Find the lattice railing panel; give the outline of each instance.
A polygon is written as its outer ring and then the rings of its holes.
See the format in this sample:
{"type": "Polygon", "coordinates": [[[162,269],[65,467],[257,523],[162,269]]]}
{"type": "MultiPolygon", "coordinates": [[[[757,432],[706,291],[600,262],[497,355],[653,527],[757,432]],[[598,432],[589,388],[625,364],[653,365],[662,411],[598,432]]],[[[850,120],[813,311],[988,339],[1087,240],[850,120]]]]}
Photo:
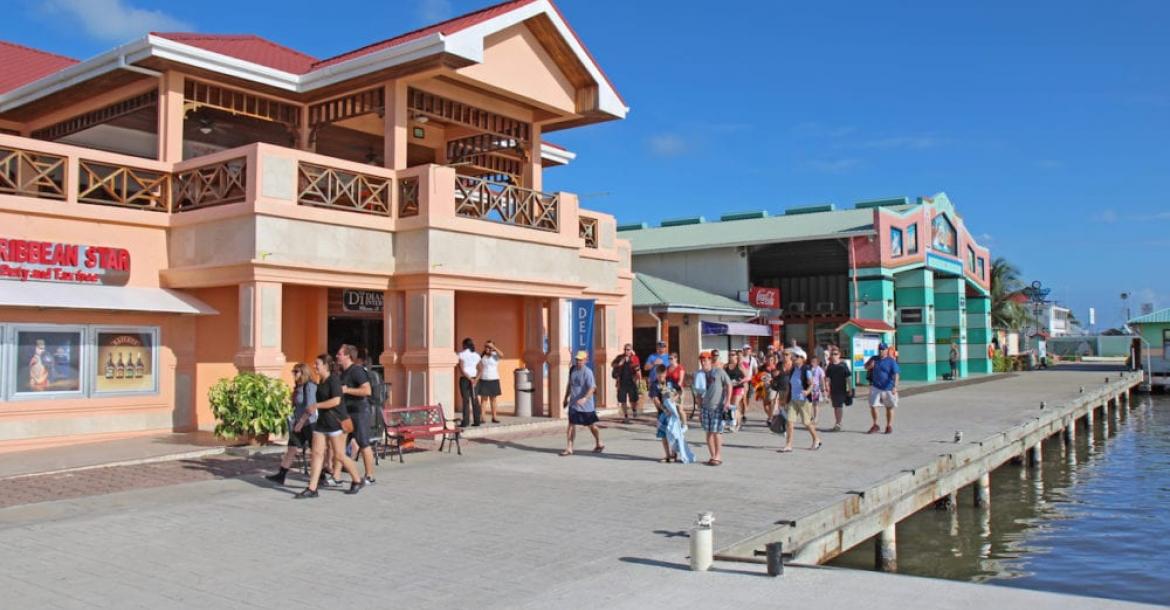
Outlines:
{"type": "Polygon", "coordinates": [[[66,157],[6,147],[0,147],[0,193],[61,200],[66,199],[65,186],[65,177],[66,157]]]}
{"type": "Polygon", "coordinates": [[[401,218],[417,216],[419,213],[419,180],[416,176],[399,179],[399,201],[398,205],[399,209],[398,216],[401,218]]]}
{"type": "Polygon", "coordinates": [[[589,217],[581,216],[579,219],[579,235],[585,242],[586,247],[591,248],[598,248],[598,219],[589,217]]]}
{"type": "Polygon", "coordinates": [[[247,199],[247,158],[237,158],[176,173],[173,180],[174,200],[172,209],[177,212],[243,201],[247,199]]]}
{"type": "Polygon", "coordinates": [[[391,210],[390,205],[391,188],[393,183],[391,179],[330,168],[302,162],[298,164],[298,204],[330,208],[380,215],[389,215],[391,210]]]}
{"type": "Polygon", "coordinates": [[[559,230],[559,199],[557,195],[544,193],[507,184],[493,182],[470,176],[457,176],[455,188],[456,214],[465,217],[499,222],[522,227],[554,232],[559,230]]]}
{"type": "Polygon", "coordinates": [[[164,212],[169,210],[169,189],[170,175],[166,172],[114,165],[81,159],[79,165],[78,202],[107,205],[164,212]]]}

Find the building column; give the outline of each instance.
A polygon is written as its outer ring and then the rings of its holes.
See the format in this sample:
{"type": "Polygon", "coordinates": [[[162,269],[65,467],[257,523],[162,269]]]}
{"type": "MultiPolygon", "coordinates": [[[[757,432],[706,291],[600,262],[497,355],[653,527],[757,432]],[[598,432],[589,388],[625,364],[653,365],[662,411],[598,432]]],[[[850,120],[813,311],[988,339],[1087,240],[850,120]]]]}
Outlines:
{"type": "Polygon", "coordinates": [[[234,358],[234,365],[242,372],[254,372],[280,378],[287,363],[282,350],[282,284],[275,282],[250,281],[239,284],[239,349],[234,358]]]}
{"type": "Polygon", "coordinates": [[[968,355],[967,343],[966,282],[965,278],[936,278],[934,284],[935,326],[936,344],[936,370],[939,377],[950,373],[949,357],[952,344],[959,344],[959,358],[956,378],[965,378],[968,373],[967,361],[968,355]]]}
{"type": "Polygon", "coordinates": [[[384,99],[385,107],[383,115],[383,136],[384,140],[383,160],[385,168],[399,170],[408,168],[407,155],[409,140],[409,114],[406,83],[399,80],[395,80],[384,85],[384,99]]]}
{"type": "Polygon", "coordinates": [[[610,374],[610,364],[622,351],[622,346],[619,341],[617,329],[617,308],[613,305],[596,305],[594,319],[594,371],[597,384],[598,408],[610,408],[618,406],[616,385],[610,374]]]}
{"type": "Polygon", "coordinates": [[[911,381],[933,381],[937,378],[935,346],[934,278],[932,270],[924,269],[914,269],[900,273],[895,276],[895,304],[898,311],[898,319],[895,344],[898,352],[898,359],[902,378],[911,381]],[[902,321],[908,308],[921,310],[921,321],[907,323],[902,321]]]}
{"type": "Polygon", "coordinates": [[[521,175],[521,186],[538,191],[542,190],[542,148],[541,127],[538,123],[530,123],[531,135],[528,156],[523,163],[521,175]]]}
{"type": "Polygon", "coordinates": [[[856,290],[852,281],[849,286],[851,302],[850,316],[862,319],[880,320],[892,326],[895,325],[895,312],[894,308],[895,290],[895,283],[893,277],[875,277],[856,280],[856,290]]]}
{"type": "Polygon", "coordinates": [[[533,416],[547,415],[546,400],[547,390],[546,386],[545,367],[547,356],[544,350],[544,341],[547,334],[545,307],[544,299],[537,297],[525,297],[524,302],[524,350],[521,356],[526,367],[531,371],[534,389],[532,400],[533,416]]]}
{"type": "Polygon", "coordinates": [[[458,362],[454,334],[455,310],[455,292],[451,290],[423,288],[406,291],[404,297],[404,323],[406,348],[401,360],[407,379],[404,385],[409,386],[409,394],[404,401],[413,406],[442,404],[447,419],[454,419],[456,410],[459,406],[455,383],[455,367],[458,362]]]}
{"type": "Polygon", "coordinates": [[[990,319],[991,298],[981,295],[967,298],[967,311],[966,315],[967,329],[967,356],[966,361],[968,374],[988,374],[993,372],[993,362],[988,356],[988,352],[993,336],[990,319]]]}
{"type": "Polygon", "coordinates": [[[384,350],[379,357],[379,362],[384,368],[384,379],[389,386],[388,397],[392,406],[399,407],[406,406],[406,372],[402,359],[406,350],[405,331],[405,294],[401,291],[383,291],[383,302],[384,350]]]}
{"type": "Polygon", "coordinates": [[[163,72],[159,80],[158,119],[157,134],[157,148],[158,160],[169,163],[176,163],[183,160],[184,96],[185,80],[183,74],[172,71],[163,72]]]}
{"type": "Polygon", "coordinates": [[[563,404],[563,398],[568,383],[569,371],[573,361],[573,356],[570,352],[571,346],[571,337],[570,302],[566,299],[555,298],[550,300],[548,319],[548,351],[547,358],[549,379],[548,384],[549,390],[547,415],[554,419],[567,417],[563,404]]]}

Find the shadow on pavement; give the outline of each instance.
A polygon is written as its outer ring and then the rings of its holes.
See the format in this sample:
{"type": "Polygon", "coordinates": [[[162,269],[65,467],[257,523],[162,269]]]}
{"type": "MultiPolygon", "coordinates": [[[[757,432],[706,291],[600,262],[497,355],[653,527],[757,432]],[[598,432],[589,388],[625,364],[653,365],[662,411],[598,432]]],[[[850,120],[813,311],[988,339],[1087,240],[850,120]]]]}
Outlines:
{"type": "MultiPolygon", "coordinates": [[[[691,571],[689,564],[677,563],[645,558],[631,557],[620,557],[619,561],[627,563],[685,571],[691,571]]],[[[745,570],[730,569],[715,567],[713,566],[707,571],[717,573],[746,575],[753,576],[767,576],[765,573],[745,570]]]]}

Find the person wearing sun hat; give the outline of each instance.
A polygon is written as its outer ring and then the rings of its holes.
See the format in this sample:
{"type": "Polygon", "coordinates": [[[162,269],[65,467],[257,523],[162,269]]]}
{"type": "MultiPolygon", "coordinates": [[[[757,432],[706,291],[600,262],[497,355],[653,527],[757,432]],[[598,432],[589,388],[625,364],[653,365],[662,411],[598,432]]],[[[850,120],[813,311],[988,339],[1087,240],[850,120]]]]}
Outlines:
{"type": "Polygon", "coordinates": [[[597,388],[592,370],[586,365],[589,355],[587,351],[581,350],[575,354],[574,363],[570,371],[563,404],[568,410],[567,444],[565,449],[560,455],[565,456],[572,455],[576,426],[588,426],[595,439],[594,452],[602,452],[605,447],[601,441],[599,429],[597,425],[598,419],[594,403],[594,395],[597,388]]]}

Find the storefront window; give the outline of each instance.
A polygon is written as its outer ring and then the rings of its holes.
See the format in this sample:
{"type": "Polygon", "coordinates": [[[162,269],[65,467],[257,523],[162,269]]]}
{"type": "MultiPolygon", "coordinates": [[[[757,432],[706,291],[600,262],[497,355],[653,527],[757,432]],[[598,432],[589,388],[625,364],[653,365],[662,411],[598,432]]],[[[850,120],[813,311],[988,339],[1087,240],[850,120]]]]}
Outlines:
{"type": "Polygon", "coordinates": [[[152,393],[157,391],[157,366],[156,333],[153,329],[133,328],[98,328],[95,334],[96,350],[93,392],[97,394],[120,393],[152,393]]]}
{"type": "Polygon", "coordinates": [[[86,350],[83,327],[49,326],[12,326],[11,338],[12,350],[4,366],[13,398],[29,398],[71,395],[81,395],[83,391],[81,374],[86,350]]]}

